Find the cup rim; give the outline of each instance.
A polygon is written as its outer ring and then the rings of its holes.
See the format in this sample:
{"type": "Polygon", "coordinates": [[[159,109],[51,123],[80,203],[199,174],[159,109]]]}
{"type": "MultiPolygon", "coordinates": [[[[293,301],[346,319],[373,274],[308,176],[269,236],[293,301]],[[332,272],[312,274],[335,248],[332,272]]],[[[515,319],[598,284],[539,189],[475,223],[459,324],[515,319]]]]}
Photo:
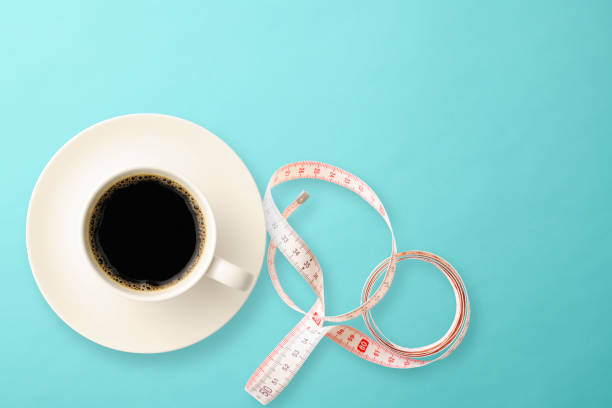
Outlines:
{"type": "Polygon", "coordinates": [[[201,191],[183,177],[175,172],[149,166],[137,166],[129,169],[124,169],[111,175],[93,189],[85,206],[82,216],[82,242],[87,258],[99,280],[103,281],[107,287],[129,299],[150,302],[170,299],[182,294],[191,288],[202,278],[212,262],[216,246],[216,225],[210,204],[201,191]],[[103,270],[99,267],[89,246],[88,237],[88,221],[93,207],[104,191],[120,179],[136,174],[151,174],[169,178],[175,181],[187,189],[190,194],[195,198],[198,204],[203,211],[205,226],[205,240],[203,252],[184,279],[165,288],[152,291],[141,291],[123,286],[109,278],[103,270]]]}

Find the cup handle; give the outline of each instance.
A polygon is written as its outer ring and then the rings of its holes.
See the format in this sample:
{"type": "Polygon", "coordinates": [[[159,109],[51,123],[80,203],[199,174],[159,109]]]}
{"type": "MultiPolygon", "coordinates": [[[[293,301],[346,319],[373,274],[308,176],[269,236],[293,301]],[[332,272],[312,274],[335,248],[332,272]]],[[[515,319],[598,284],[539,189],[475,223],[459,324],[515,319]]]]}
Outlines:
{"type": "Polygon", "coordinates": [[[247,290],[253,278],[253,277],[250,273],[227,261],[219,257],[215,256],[205,276],[215,280],[229,287],[243,291],[247,290]]]}

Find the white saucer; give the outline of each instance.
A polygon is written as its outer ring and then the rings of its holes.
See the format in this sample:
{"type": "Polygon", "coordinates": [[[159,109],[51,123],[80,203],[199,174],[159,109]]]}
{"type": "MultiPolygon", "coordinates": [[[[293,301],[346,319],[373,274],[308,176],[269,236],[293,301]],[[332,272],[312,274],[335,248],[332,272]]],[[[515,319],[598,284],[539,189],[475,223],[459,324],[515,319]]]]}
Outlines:
{"type": "Polygon", "coordinates": [[[207,130],[186,120],[160,114],[134,114],[111,119],[97,124],[83,131],[63,146],[45,167],[33,191],[27,216],[26,237],[29,260],[36,282],[49,305],[70,327],[85,337],[104,346],[123,351],[142,353],[166,352],[188,346],[205,338],[220,328],[234,316],[249,296],[259,275],[265,249],[265,225],[260,193],[248,169],[230,147],[207,130]],[[203,192],[211,205],[217,224],[217,254],[254,275],[255,279],[247,291],[240,292],[204,277],[192,288],[176,298],[159,302],[141,302],[125,298],[101,282],[82,248],[81,235],[82,221],[79,216],[96,181],[133,166],[162,167],[182,175],[203,192]]]}

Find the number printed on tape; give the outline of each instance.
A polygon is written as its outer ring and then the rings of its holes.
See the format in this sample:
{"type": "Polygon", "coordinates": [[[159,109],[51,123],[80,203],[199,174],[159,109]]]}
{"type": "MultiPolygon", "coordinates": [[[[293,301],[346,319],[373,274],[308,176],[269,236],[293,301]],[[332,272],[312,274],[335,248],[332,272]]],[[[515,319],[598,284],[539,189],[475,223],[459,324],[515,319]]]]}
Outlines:
{"type": "Polygon", "coordinates": [[[450,264],[436,255],[422,251],[406,251],[398,253],[390,220],[382,203],[374,191],[362,179],[340,168],[321,162],[304,161],[285,165],[274,173],[264,195],[264,207],[266,226],[271,238],[268,250],[267,265],[274,288],[288,306],[305,315],[298,323],[272,351],[250,377],[245,387],[246,391],[263,404],[267,404],[279,395],[292,379],[322,338],[327,337],[354,354],[373,363],[393,368],[411,368],[424,366],[446,357],[456,349],[466,334],[470,319],[470,306],[466,288],[460,276],[450,264]],[[271,189],[279,184],[300,178],[311,178],[333,183],[353,191],[372,206],[385,221],[391,234],[391,255],[374,268],[364,284],[360,305],[353,310],[338,316],[325,316],[323,273],[318,260],[308,246],[287,222],[288,217],[307,200],[308,194],[304,191],[281,213],[272,199],[271,189]],[[394,344],[384,336],[372,318],[371,310],[387,292],[392,282],[396,268],[396,263],[408,259],[416,259],[433,264],[446,276],[452,285],[457,307],[451,327],[441,339],[425,347],[407,348],[394,344]],[[278,249],[308,283],[318,298],[309,311],[305,312],[294,303],[282,288],[275,269],[275,257],[278,249]],[[343,322],[362,315],[372,338],[349,325],[333,325],[323,326],[323,322],[343,322]],[[382,277],[382,284],[374,291],[374,284],[382,277]],[[419,358],[431,357],[426,361],[419,358]]]}

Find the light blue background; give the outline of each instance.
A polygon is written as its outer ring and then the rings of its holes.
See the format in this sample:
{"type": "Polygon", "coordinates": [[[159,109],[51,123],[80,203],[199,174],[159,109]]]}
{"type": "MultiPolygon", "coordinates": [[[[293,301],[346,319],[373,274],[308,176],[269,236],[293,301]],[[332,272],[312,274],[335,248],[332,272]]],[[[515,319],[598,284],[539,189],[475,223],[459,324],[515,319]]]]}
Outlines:
{"type": "MultiPolygon", "coordinates": [[[[236,318],[213,336],[187,349],[160,355],[132,355],[105,349],[72,332],[46,305],[30,273],[24,241],[25,216],[30,193],[41,170],[56,150],[79,131],[103,119],[132,112],[159,112],[180,116],[207,127],[234,148],[250,168],[262,192],[272,171],[288,162],[300,159],[329,161],[361,176],[376,189],[389,211],[400,249],[426,249],[447,258],[462,273],[472,301],[474,319],[463,345],[448,359],[423,369],[398,371],[371,365],[325,339],[274,406],[575,406],[601,406],[612,403],[610,387],[610,322],[612,274],[608,263],[612,228],[612,4],[604,1],[437,2],[333,2],[235,1],[211,3],[175,1],[23,2],[3,2],[0,9],[0,84],[1,192],[0,406],[147,407],[259,406],[242,388],[250,374],[300,317],[278,299],[264,269],[254,292],[236,318]]],[[[293,224],[311,245],[324,266],[329,314],[341,313],[357,305],[361,286],[371,267],[389,253],[389,234],[374,212],[348,192],[319,182],[280,186],[275,194],[279,205],[287,204],[305,186],[313,198],[294,216],[293,224]]],[[[432,267],[413,262],[403,264],[389,294],[374,311],[378,321],[392,339],[407,346],[425,345],[444,333],[452,318],[454,303],[448,282],[432,267]]],[[[314,298],[284,260],[280,262],[281,279],[299,304],[307,308],[314,298]]]]}

